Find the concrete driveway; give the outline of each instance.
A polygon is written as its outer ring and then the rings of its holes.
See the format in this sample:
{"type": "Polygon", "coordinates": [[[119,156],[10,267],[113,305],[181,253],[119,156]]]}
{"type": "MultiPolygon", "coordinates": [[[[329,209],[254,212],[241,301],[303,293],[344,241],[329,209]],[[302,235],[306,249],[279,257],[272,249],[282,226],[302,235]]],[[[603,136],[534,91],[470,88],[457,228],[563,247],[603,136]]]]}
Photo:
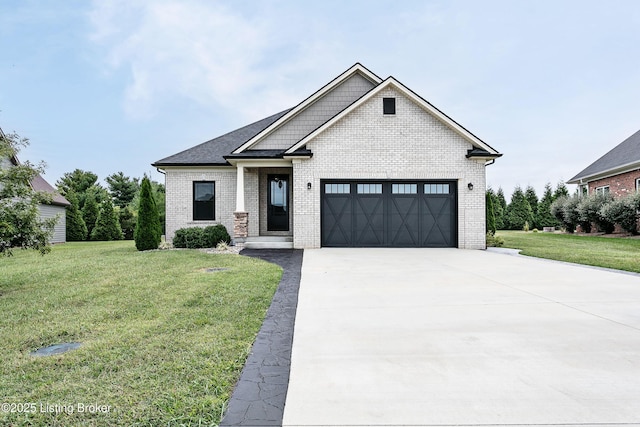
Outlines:
{"type": "Polygon", "coordinates": [[[305,250],[293,344],[289,387],[285,406],[283,426],[442,425],[640,425],[640,276],[529,258],[488,252],[451,249],[333,249],[305,250]]]}

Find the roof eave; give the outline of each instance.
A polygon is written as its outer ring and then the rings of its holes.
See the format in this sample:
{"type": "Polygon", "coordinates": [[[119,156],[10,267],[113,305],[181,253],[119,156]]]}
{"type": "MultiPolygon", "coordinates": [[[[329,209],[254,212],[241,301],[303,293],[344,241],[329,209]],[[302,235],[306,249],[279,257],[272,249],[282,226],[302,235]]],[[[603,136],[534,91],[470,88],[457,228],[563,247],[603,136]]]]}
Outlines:
{"type": "Polygon", "coordinates": [[[640,169],[640,161],[636,161],[630,163],[594,173],[586,175],[582,175],[578,174],[566,182],[569,184],[582,184],[597,180],[606,178],[624,173],[630,172],[637,169],[640,169]]]}

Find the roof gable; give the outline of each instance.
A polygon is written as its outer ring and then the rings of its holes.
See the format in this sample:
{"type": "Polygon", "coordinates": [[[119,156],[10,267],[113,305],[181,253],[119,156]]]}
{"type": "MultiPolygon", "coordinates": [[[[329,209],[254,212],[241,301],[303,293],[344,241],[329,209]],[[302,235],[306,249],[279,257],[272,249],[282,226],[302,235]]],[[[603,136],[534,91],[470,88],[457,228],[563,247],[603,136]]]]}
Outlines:
{"type": "Polygon", "coordinates": [[[341,74],[319,90],[290,110],[283,116],[235,150],[233,154],[238,154],[246,150],[253,149],[275,148],[272,146],[261,144],[265,139],[274,134],[297,118],[313,108],[314,104],[321,103],[330,93],[355,81],[359,77],[372,85],[365,87],[360,83],[355,82],[358,87],[353,90],[348,90],[348,94],[339,94],[341,99],[329,108],[318,107],[313,114],[308,114],[309,118],[303,118],[304,125],[294,130],[292,134],[288,136],[289,144],[280,148],[285,149],[311,131],[316,128],[350,104],[373,86],[379,84],[382,80],[377,76],[359,63],[356,64],[341,74]]]}
{"type": "Polygon", "coordinates": [[[582,181],[606,176],[621,173],[627,168],[640,167],[640,130],[639,130],[621,143],[605,154],[567,182],[571,184],[576,184],[582,181]]]}
{"type": "Polygon", "coordinates": [[[293,146],[289,148],[286,153],[291,153],[304,147],[307,143],[330,127],[344,117],[356,109],[385,89],[391,87],[397,90],[444,124],[470,142],[474,147],[482,150],[487,153],[486,157],[498,157],[502,155],[499,152],[466,129],[427,101],[405,86],[393,77],[389,77],[369,92],[348,107],[306,136],[293,146]]]}

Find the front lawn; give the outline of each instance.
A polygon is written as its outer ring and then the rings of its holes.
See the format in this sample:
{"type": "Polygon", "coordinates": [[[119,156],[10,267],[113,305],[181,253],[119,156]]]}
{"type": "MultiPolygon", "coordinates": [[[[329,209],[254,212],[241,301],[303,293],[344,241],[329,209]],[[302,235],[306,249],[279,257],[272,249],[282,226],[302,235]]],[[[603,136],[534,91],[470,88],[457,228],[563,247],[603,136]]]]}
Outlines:
{"type": "Polygon", "coordinates": [[[640,239],[636,238],[610,237],[604,237],[555,233],[512,231],[498,231],[496,235],[502,237],[505,242],[504,247],[522,249],[522,254],[537,257],[635,272],[640,272],[640,239]]]}
{"type": "Polygon", "coordinates": [[[258,260],[236,255],[213,255],[194,250],[138,252],[130,242],[69,243],[54,247],[51,253],[43,257],[34,252],[15,251],[13,257],[0,259],[0,336],[2,344],[0,355],[0,403],[9,403],[0,409],[0,425],[59,426],[147,426],[216,425],[238,378],[253,341],[260,327],[282,273],[280,267],[258,260]],[[59,355],[36,358],[29,353],[42,347],[66,342],[81,342],[81,348],[59,355]]]}

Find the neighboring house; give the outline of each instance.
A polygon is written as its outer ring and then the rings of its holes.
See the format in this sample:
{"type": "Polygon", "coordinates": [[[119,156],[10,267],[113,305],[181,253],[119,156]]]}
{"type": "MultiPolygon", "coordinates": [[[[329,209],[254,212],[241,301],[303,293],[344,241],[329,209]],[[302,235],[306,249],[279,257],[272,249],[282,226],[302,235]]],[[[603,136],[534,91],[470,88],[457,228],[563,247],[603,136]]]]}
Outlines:
{"type": "MultiPolygon", "coordinates": [[[[39,204],[40,217],[44,219],[52,218],[58,215],[58,220],[54,228],[54,232],[50,242],[53,243],[62,243],[66,242],[66,207],[71,204],[61,195],[39,174],[31,181],[31,187],[36,191],[50,193],[53,201],[49,204],[39,204]]],[[[0,159],[0,168],[4,168],[19,165],[19,160],[14,156],[9,158],[0,159]]],[[[0,133],[3,131],[0,127],[0,133]]]]}
{"type": "Polygon", "coordinates": [[[485,167],[502,155],[394,78],[381,79],[360,64],[356,64],[296,106],[176,154],[152,164],[166,173],[166,231],[169,241],[179,228],[223,223],[237,242],[244,242],[246,247],[276,246],[301,248],[336,247],[450,247],[485,249],[485,167]]]}
{"type": "Polygon", "coordinates": [[[580,194],[605,193],[612,193],[616,198],[633,192],[640,191],[640,131],[638,131],[608,152],[568,181],[569,184],[578,184],[580,194]]]}

